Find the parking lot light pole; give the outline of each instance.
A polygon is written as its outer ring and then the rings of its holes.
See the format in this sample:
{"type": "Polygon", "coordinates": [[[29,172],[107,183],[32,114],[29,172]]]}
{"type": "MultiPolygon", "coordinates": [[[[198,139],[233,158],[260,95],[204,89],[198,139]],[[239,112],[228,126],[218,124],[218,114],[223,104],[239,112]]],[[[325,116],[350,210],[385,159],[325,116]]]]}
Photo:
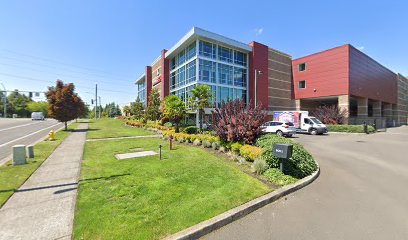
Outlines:
{"type": "Polygon", "coordinates": [[[255,68],[255,80],[254,78],[255,82],[255,95],[254,104],[256,108],[257,105],[257,77],[258,75],[262,75],[262,71],[260,70],[256,70],[255,68]]]}

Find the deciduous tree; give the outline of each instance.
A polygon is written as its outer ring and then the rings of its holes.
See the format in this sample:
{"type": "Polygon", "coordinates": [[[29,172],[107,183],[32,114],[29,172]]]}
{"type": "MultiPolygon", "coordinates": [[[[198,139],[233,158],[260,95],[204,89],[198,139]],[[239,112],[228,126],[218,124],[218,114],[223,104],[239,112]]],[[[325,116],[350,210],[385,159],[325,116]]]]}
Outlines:
{"type": "Polygon", "coordinates": [[[49,87],[46,95],[49,103],[48,112],[49,117],[51,117],[61,122],[65,122],[65,130],[67,130],[67,122],[74,119],[78,118],[84,111],[84,104],[81,98],[74,92],[75,88],[73,83],[64,84],[61,80],[56,80],[56,87],[49,87]]]}
{"type": "Polygon", "coordinates": [[[28,103],[27,104],[27,110],[30,112],[42,112],[44,116],[44,117],[48,117],[48,102],[43,101],[37,102],[32,101],[28,103]]]}
{"type": "Polygon", "coordinates": [[[146,110],[147,115],[150,120],[155,121],[159,120],[161,114],[160,110],[160,106],[161,102],[160,99],[160,95],[157,89],[152,89],[149,96],[149,101],[146,110]]]}

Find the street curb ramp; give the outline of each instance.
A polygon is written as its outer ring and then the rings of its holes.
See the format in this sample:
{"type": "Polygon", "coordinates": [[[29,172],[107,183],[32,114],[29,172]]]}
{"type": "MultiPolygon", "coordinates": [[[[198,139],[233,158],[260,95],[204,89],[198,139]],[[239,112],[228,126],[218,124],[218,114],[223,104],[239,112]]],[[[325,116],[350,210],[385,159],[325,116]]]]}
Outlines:
{"type": "Polygon", "coordinates": [[[317,165],[317,170],[310,175],[300,180],[293,184],[285,186],[277,190],[257,198],[237,207],[227,211],[219,215],[207,220],[181,231],[169,236],[162,239],[165,240],[184,240],[197,239],[218,229],[253,212],[262,207],[279,199],[308,185],[314,181],[319,176],[320,172],[320,168],[317,162],[315,161],[317,165]]]}

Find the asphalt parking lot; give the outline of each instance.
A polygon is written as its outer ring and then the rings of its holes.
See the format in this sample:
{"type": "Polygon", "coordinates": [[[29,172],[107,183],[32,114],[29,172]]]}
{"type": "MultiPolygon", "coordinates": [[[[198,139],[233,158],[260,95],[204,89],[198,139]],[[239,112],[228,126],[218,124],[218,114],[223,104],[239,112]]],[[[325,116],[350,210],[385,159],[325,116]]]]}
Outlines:
{"type": "Polygon", "coordinates": [[[408,170],[408,126],[390,129],[386,132],[367,135],[363,134],[333,134],[321,136],[314,136],[298,134],[294,140],[303,144],[313,155],[320,165],[321,173],[318,179],[310,185],[286,197],[264,207],[204,237],[206,239],[323,239],[407,239],[408,235],[408,170]]]}

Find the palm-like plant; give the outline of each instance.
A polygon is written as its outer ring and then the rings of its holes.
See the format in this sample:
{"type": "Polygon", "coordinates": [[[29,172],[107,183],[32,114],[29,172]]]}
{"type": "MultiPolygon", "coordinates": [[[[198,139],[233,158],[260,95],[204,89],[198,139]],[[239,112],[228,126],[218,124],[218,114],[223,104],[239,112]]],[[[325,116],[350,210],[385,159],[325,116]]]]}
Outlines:
{"type": "Polygon", "coordinates": [[[175,123],[176,131],[174,132],[178,133],[179,131],[179,123],[187,113],[187,112],[185,104],[179,97],[174,95],[171,95],[166,97],[164,103],[165,101],[164,116],[166,117],[175,123]]]}
{"type": "Polygon", "coordinates": [[[206,85],[197,85],[190,91],[191,95],[191,96],[188,100],[190,105],[193,110],[197,110],[199,115],[199,125],[200,131],[202,131],[203,125],[203,120],[204,110],[205,108],[210,106],[210,99],[212,98],[212,94],[210,90],[210,87],[206,85]]]}
{"type": "Polygon", "coordinates": [[[123,113],[126,115],[124,116],[129,116],[130,112],[130,106],[127,105],[123,107],[123,113]]]}

